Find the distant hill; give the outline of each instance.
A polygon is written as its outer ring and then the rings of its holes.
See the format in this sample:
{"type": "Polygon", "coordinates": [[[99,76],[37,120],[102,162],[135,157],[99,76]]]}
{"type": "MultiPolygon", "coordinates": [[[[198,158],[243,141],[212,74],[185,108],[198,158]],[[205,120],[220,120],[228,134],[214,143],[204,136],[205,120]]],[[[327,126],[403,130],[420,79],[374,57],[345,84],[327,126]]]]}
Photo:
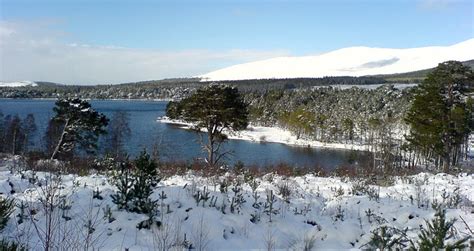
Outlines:
{"type": "Polygon", "coordinates": [[[474,39],[472,39],[450,46],[434,46],[417,48],[401,49],[361,47],[355,47],[345,48],[319,55],[313,56],[291,57],[279,57],[231,66],[199,76],[205,81],[243,80],[248,79],[278,79],[301,78],[319,78],[329,76],[335,77],[340,76],[350,76],[354,77],[361,76],[383,75],[417,71],[436,67],[439,63],[450,60],[465,61],[474,59],[474,39]]]}
{"type": "Polygon", "coordinates": [[[32,87],[37,86],[37,84],[36,82],[28,81],[18,81],[14,82],[0,82],[0,87],[19,87],[34,86],[32,87]]]}

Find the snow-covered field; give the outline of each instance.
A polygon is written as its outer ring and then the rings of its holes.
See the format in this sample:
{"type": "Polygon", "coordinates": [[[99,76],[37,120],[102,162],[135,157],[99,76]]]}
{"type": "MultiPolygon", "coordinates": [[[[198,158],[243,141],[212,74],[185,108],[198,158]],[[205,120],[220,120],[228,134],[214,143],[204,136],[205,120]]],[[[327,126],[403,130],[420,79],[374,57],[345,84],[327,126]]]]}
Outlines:
{"type": "Polygon", "coordinates": [[[0,87],[18,87],[33,86],[33,87],[38,85],[37,83],[30,81],[19,81],[17,82],[0,82],[0,87]]]}
{"type": "Polygon", "coordinates": [[[57,250],[151,250],[184,249],[180,245],[185,241],[198,250],[229,250],[268,249],[303,250],[306,245],[318,250],[335,249],[361,249],[370,240],[371,232],[382,226],[391,226],[405,231],[408,237],[416,241],[420,226],[433,218],[434,211],[430,206],[435,200],[449,207],[447,211],[448,218],[456,218],[454,237],[461,238],[469,234],[474,228],[474,176],[465,174],[455,175],[421,173],[414,176],[393,178],[391,183],[386,186],[369,185],[357,180],[334,177],[317,177],[310,174],[300,177],[287,178],[271,174],[246,182],[243,175],[237,176],[230,174],[220,177],[204,178],[189,173],[182,176],[175,176],[162,180],[154,191],[153,198],[157,199],[160,211],[156,218],[162,226],[138,230],[137,225],[148,218],[147,216],[119,210],[112,202],[110,195],[116,191],[106,176],[99,174],[84,176],[64,175],[55,181],[49,173],[25,171],[11,173],[11,162],[4,162],[0,168],[0,196],[15,198],[17,205],[27,205],[21,220],[19,206],[15,210],[1,236],[29,245],[30,250],[42,250],[47,219],[54,224],[52,241],[57,250]],[[50,218],[45,218],[44,197],[51,186],[55,187],[53,200],[60,206],[54,209],[50,218]],[[271,190],[276,196],[271,223],[264,205],[271,190]],[[194,197],[199,192],[209,191],[210,200],[196,204],[194,197]],[[245,200],[231,212],[231,204],[239,195],[245,200]],[[227,191],[221,192],[219,188],[225,179],[229,185],[227,191]],[[163,192],[167,198],[159,199],[163,192]],[[100,196],[92,197],[97,190],[100,196]],[[252,191],[253,180],[256,185],[252,191]]]}
{"type": "Polygon", "coordinates": [[[401,49],[358,47],[345,48],[318,55],[298,57],[281,57],[241,64],[236,65],[221,69],[199,76],[205,81],[256,79],[287,78],[297,78],[308,77],[313,78],[329,76],[360,76],[401,73],[426,69],[436,67],[439,63],[450,60],[466,61],[474,58],[474,38],[451,46],[435,46],[416,48],[401,49]]]}

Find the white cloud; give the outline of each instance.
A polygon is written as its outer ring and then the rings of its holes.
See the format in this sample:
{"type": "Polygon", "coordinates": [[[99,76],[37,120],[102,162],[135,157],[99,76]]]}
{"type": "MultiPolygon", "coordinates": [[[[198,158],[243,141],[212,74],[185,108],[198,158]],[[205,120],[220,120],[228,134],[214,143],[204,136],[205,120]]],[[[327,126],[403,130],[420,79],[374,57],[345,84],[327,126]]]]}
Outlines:
{"type": "Polygon", "coordinates": [[[117,46],[98,46],[64,41],[64,37],[68,37],[66,33],[53,30],[47,25],[36,25],[25,23],[0,22],[0,80],[7,81],[30,80],[40,80],[71,84],[103,84],[128,82],[178,77],[187,77],[199,75],[213,70],[234,64],[288,55],[288,51],[282,50],[265,51],[237,49],[217,51],[211,50],[194,50],[168,51],[149,49],[124,48],[117,46]]]}

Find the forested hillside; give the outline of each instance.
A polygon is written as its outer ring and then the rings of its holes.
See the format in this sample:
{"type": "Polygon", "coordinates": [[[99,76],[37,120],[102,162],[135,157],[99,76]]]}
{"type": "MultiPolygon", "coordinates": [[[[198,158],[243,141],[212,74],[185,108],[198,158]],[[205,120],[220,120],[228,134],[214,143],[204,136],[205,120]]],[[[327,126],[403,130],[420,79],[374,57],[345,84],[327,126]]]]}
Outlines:
{"type": "Polygon", "coordinates": [[[194,90],[210,83],[216,83],[229,85],[238,87],[239,91],[244,92],[263,92],[276,89],[283,90],[299,88],[306,88],[316,86],[343,85],[364,85],[381,84],[386,83],[385,79],[372,77],[326,77],[324,78],[313,78],[279,79],[247,80],[234,81],[202,82],[198,79],[170,79],[138,82],[115,85],[101,85],[89,86],[67,85],[58,84],[47,82],[36,82],[39,86],[30,86],[10,88],[11,87],[0,87],[0,98],[46,98],[69,97],[77,97],[87,99],[180,99],[187,96],[194,90]]]}

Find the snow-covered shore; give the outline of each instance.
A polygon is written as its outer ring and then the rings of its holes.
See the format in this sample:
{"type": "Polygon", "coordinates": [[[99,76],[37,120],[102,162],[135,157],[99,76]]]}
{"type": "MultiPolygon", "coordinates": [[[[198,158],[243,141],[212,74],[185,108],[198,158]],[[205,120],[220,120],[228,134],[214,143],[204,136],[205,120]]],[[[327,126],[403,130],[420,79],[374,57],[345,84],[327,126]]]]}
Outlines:
{"type": "Polygon", "coordinates": [[[252,189],[251,182],[245,182],[242,175],[227,174],[221,177],[205,178],[189,173],[185,175],[169,177],[161,181],[152,196],[158,203],[160,211],[156,217],[162,226],[149,229],[138,229],[137,225],[148,218],[144,215],[119,210],[110,197],[117,189],[109,183],[108,177],[100,174],[83,176],[63,175],[58,179],[52,179],[50,173],[25,171],[10,173],[7,162],[0,166],[0,196],[14,198],[18,205],[24,204],[28,207],[22,214],[19,205],[15,210],[2,233],[2,237],[26,244],[30,250],[43,250],[43,241],[37,234],[45,229],[46,223],[44,208],[41,203],[50,185],[57,184],[56,199],[65,201],[53,213],[55,244],[58,249],[71,249],[84,250],[86,246],[91,250],[140,250],[183,249],[182,243],[192,244],[194,248],[203,248],[207,250],[239,250],[264,249],[303,250],[306,245],[315,250],[337,249],[341,250],[365,248],[371,237],[371,232],[382,226],[393,227],[404,231],[415,242],[421,226],[433,218],[434,214],[431,204],[436,201],[447,206],[447,219],[456,218],[454,237],[458,239],[467,236],[474,225],[474,176],[466,174],[454,175],[421,173],[415,176],[394,177],[388,186],[369,185],[357,180],[337,177],[318,177],[310,174],[299,177],[284,177],[271,174],[256,179],[256,189],[252,189]],[[276,197],[273,207],[276,211],[271,220],[263,207],[271,190],[276,197]],[[195,195],[207,191],[215,201],[196,204],[195,195]],[[231,212],[231,202],[239,193],[245,201],[231,212]],[[224,181],[228,181],[228,191],[220,191],[219,187],[224,181]],[[241,192],[234,192],[232,188],[239,188],[241,192]],[[284,188],[290,191],[284,195],[284,188]]]}
{"type": "MultiPolygon", "coordinates": [[[[292,146],[324,148],[368,151],[370,146],[366,145],[356,144],[329,143],[305,139],[301,138],[299,139],[289,131],[281,128],[257,126],[249,125],[247,129],[239,132],[232,132],[224,131],[230,139],[241,140],[263,143],[267,142],[284,144],[292,146]]],[[[192,124],[177,120],[172,120],[165,116],[158,118],[157,122],[177,125],[184,129],[191,129],[192,124]]]]}

